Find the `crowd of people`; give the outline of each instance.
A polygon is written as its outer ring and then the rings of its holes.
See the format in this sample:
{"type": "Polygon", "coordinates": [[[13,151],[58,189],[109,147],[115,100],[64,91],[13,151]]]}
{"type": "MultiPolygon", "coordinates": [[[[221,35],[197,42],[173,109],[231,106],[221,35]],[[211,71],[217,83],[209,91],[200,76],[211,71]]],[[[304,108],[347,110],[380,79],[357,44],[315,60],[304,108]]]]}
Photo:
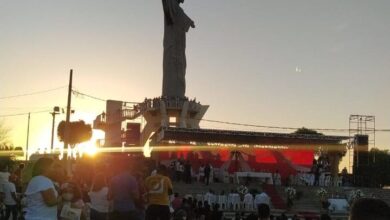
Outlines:
{"type": "Polygon", "coordinates": [[[315,186],[319,186],[320,182],[320,177],[325,175],[330,172],[330,165],[329,161],[327,157],[323,155],[321,155],[317,160],[315,159],[314,158],[311,172],[314,176],[314,181],[313,185],[315,186]]]}
{"type": "MultiPolygon", "coordinates": [[[[2,202],[5,206],[1,219],[40,219],[44,220],[55,219],[65,220],[82,219],[100,220],[115,219],[155,220],[154,219],[168,220],[186,210],[186,215],[191,215],[188,211],[188,205],[191,200],[184,200],[178,205],[173,209],[174,203],[173,188],[170,176],[177,181],[184,181],[191,184],[192,178],[191,164],[187,161],[176,161],[173,168],[169,169],[164,165],[148,167],[145,163],[138,161],[142,166],[131,164],[129,158],[114,159],[108,163],[97,165],[93,167],[84,167],[80,168],[73,166],[71,175],[67,174],[64,167],[58,160],[47,158],[41,158],[34,163],[31,173],[31,179],[23,186],[21,179],[23,165],[13,172],[7,166],[0,174],[3,195],[2,202]],[[178,214],[174,212],[179,207],[178,214]]],[[[205,202],[201,204],[197,202],[197,216],[209,216],[208,210],[213,211],[215,216],[216,205],[210,206],[205,202]]],[[[204,174],[200,179],[207,185],[211,171],[211,165],[202,165],[204,174]]]]}
{"type": "Polygon", "coordinates": [[[45,220],[77,220],[89,219],[93,220],[122,219],[132,219],[136,220],[151,219],[170,219],[171,212],[170,207],[171,201],[170,196],[173,192],[173,187],[166,166],[160,165],[151,176],[145,177],[143,167],[132,166],[128,158],[115,159],[113,165],[107,164],[99,165],[93,168],[89,167],[83,172],[75,171],[68,175],[60,161],[50,158],[39,158],[33,165],[30,179],[24,187],[20,180],[23,167],[13,172],[9,167],[5,167],[0,173],[1,187],[1,203],[5,205],[4,212],[1,212],[1,219],[8,219],[45,220]],[[20,176],[15,177],[19,172],[20,176]]]}
{"type": "Polygon", "coordinates": [[[188,102],[189,105],[189,109],[193,110],[197,109],[198,111],[200,107],[200,102],[196,102],[196,98],[192,99],[190,99],[187,97],[182,98],[178,97],[169,97],[161,96],[163,97],[158,97],[151,99],[145,98],[143,102],[135,105],[133,107],[134,110],[139,111],[145,111],[149,109],[159,109],[161,104],[160,100],[161,101],[164,101],[165,107],[172,108],[182,108],[185,102],[188,102]]]}
{"type": "Polygon", "coordinates": [[[336,187],[341,186],[347,186],[349,182],[348,181],[348,174],[346,168],[343,169],[341,175],[336,176],[332,176],[330,170],[330,164],[328,158],[322,154],[318,159],[314,159],[310,172],[299,172],[295,175],[290,175],[287,180],[289,185],[296,186],[313,186],[328,187],[332,186],[336,187]]]}
{"type": "MultiPolygon", "coordinates": [[[[212,190],[202,195],[189,195],[181,196],[175,192],[170,177],[172,173],[170,169],[163,165],[151,166],[147,169],[142,169],[148,166],[141,161],[122,158],[113,160],[108,163],[86,167],[82,172],[75,170],[70,178],[60,161],[49,158],[40,158],[32,165],[31,177],[25,186],[22,182],[22,173],[25,169],[22,163],[14,169],[7,167],[0,167],[1,201],[4,207],[1,212],[1,219],[51,220],[53,219],[66,220],[119,220],[123,219],[148,220],[194,219],[211,220],[227,219],[226,213],[235,213],[234,219],[287,219],[287,215],[272,216],[270,212],[271,199],[266,193],[246,192],[240,192],[233,190],[229,193],[221,192],[217,194],[212,190]]],[[[373,199],[364,199],[355,203],[351,210],[351,220],[378,219],[389,219],[389,206],[381,200],[373,199]],[[376,210],[372,214],[371,210],[376,210]]],[[[298,216],[290,216],[289,219],[299,219],[298,216]]],[[[185,171],[187,162],[183,163],[185,171]]],[[[325,216],[321,219],[329,219],[325,216]]],[[[206,164],[204,170],[208,169],[206,164]]]]}

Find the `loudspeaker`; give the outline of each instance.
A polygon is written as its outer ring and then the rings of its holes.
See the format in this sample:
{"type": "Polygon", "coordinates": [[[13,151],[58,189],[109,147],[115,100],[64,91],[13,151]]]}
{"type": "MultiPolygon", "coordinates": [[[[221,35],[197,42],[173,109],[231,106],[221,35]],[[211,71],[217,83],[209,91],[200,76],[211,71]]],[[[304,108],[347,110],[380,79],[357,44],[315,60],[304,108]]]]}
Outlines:
{"type": "Polygon", "coordinates": [[[369,136],[367,135],[355,135],[355,141],[356,145],[360,145],[369,147],[368,146],[369,136]]]}
{"type": "Polygon", "coordinates": [[[125,140],[126,146],[139,146],[140,144],[140,132],[141,127],[139,123],[127,123],[125,135],[125,140]]]}
{"type": "Polygon", "coordinates": [[[363,167],[368,165],[369,163],[369,147],[368,143],[369,137],[368,135],[355,135],[354,140],[355,138],[354,157],[354,174],[359,173],[359,167],[363,167]]]}

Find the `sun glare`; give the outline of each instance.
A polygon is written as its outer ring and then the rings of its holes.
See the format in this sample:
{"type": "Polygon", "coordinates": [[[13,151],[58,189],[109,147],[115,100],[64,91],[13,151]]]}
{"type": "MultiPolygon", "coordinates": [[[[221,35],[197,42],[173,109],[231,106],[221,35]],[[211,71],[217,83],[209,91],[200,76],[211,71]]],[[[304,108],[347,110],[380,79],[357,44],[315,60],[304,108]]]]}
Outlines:
{"type": "Polygon", "coordinates": [[[97,144],[98,140],[100,140],[104,138],[104,132],[99,130],[93,130],[93,134],[91,140],[87,141],[87,142],[79,144],[77,148],[79,154],[81,155],[86,154],[90,156],[94,156],[98,151],[98,147],[97,144]]]}
{"type": "Polygon", "coordinates": [[[74,158],[79,157],[83,155],[94,156],[98,151],[99,146],[97,146],[97,141],[104,139],[104,132],[100,130],[93,130],[92,136],[90,140],[86,142],[78,144],[72,149],[63,149],[63,143],[58,142],[57,138],[55,137],[54,151],[52,152],[49,145],[49,141],[50,136],[45,133],[41,133],[40,138],[40,145],[36,147],[30,147],[28,154],[28,158],[33,154],[37,153],[41,154],[50,153],[59,153],[59,157],[61,160],[64,156],[64,154],[67,154],[74,158]]]}
{"type": "Polygon", "coordinates": [[[143,152],[144,156],[149,158],[150,156],[151,158],[151,153],[153,149],[153,147],[150,147],[150,143],[151,139],[150,139],[153,135],[154,133],[153,131],[150,135],[149,139],[147,140],[143,148],[143,152]]]}
{"type": "Polygon", "coordinates": [[[85,146],[84,145],[81,149],[81,152],[84,154],[86,154],[90,156],[94,156],[97,152],[97,147],[95,145],[91,144],[91,145],[89,144],[85,146]]]}

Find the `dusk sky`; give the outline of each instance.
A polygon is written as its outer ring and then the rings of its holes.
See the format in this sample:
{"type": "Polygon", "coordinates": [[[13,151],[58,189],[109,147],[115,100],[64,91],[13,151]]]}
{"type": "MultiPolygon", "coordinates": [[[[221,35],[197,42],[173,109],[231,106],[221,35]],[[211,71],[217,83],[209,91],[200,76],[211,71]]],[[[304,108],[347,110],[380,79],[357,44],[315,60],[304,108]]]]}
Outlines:
{"type": "MultiPolygon", "coordinates": [[[[323,1],[301,0],[211,0],[186,0],[183,6],[186,12],[195,22],[196,27],[187,34],[187,96],[210,106],[205,118],[209,119],[262,125],[319,128],[348,128],[348,118],[350,114],[364,114],[376,116],[376,128],[390,128],[390,12],[390,0],[329,0],[323,1]]],[[[163,12],[160,0],[42,0],[29,1],[0,0],[0,97],[15,95],[67,86],[70,68],[74,70],[74,88],[100,98],[142,102],[145,97],[153,98],[161,95],[162,75],[162,60],[163,12]]],[[[52,109],[56,105],[66,107],[67,89],[63,88],[45,94],[0,100],[0,115],[4,115],[52,109]]],[[[30,146],[50,146],[51,119],[48,113],[32,114],[30,146]]],[[[105,102],[73,96],[73,108],[76,112],[72,120],[82,119],[90,122],[105,109],[105,102]]],[[[25,115],[0,118],[11,130],[11,141],[17,146],[25,146],[26,139],[27,119],[25,115]]],[[[376,134],[377,145],[383,149],[390,147],[390,132],[376,134]]],[[[203,123],[203,127],[245,129],[221,124],[203,123]]],[[[330,135],[345,135],[349,134],[329,132],[330,135]]],[[[57,121],[64,119],[65,115],[59,115],[57,121]]]]}

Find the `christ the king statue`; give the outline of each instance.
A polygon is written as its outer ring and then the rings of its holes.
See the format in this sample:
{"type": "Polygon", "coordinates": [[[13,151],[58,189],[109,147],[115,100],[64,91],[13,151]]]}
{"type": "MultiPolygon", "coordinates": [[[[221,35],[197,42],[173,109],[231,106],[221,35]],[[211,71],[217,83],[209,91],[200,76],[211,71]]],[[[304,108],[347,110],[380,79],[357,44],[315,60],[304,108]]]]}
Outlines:
{"type": "Polygon", "coordinates": [[[195,28],[194,22],[187,16],[179,4],[184,2],[184,0],[162,0],[165,19],[163,47],[164,47],[163,60],[163,79],[162,96],[167,97],[174,97],[185,98],[186,83],[185,81],[186,67],[186,57],[185,53],[186,43],[186,34],[190,27],[195,28]]]}

